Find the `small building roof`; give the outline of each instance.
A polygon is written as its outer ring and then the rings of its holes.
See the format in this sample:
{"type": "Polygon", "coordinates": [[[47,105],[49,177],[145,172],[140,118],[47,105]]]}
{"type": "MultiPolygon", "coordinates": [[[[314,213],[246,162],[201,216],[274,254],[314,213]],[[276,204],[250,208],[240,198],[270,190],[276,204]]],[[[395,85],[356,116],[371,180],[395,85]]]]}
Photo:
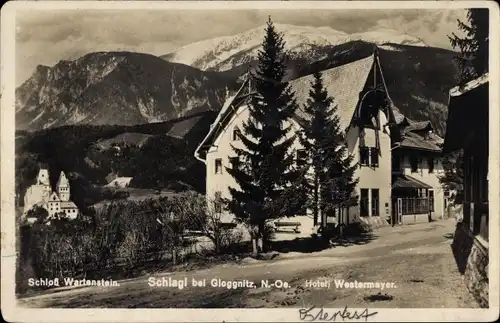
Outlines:
{"type": "Polygon", "coordinates": [[[196,115],[178,122],[173,125],[167,133],[168,136],[180,139],[183,139],[197,124],[203,117],[203,115],[196,115]]]}
{"type": "Polygon", "coordinates": [[[52,192],[52,193],[49,198],[49,201],[47,202],[59,202],[61,201],[59,197],[56,192],[52,192]]]}
{"type": "Polygon", "coordinates": [[[428,189],[433,187],[429,185],[412,177],[408,175],[398,174],[400,175],[394,175],[392,181],[392,189],[402,188],[421,189],[428,189]]]}
{"type": "Polygon", "coordinates": [[[442,138],[433,132],[433,127],[430,121],[416,121],[407,117],[396,108],[394,107],[393,109],[396,122],[398,125],[402,136],[399,147],[404,148],[422,150],[433,152],[441,153],[441,146],[443,142],[442,138]],[[424,136],[426,132],[428,134],[426,139],[424,136]]]}
{"type": "Polygon", "coordinates": [[[488,83],[489,81],[489,73],[486,73],[481,76],[477,78],[466,83],[465,85],[461,86],[457,86],[451,89],[449,93],[451,97],[460,96],[483,85],[488,83]]]}
{"type": "Polygon", "coordinates": [[[65,202],[61,202],[60,205],[61,209],[77,209],[77,207],[75,203],[71,201],[67,201],[65,202]]]}
{"type": "Polygon", "coordinates": [[[119,187],[124,188],[128,186],[133,178],[134,177],[117,177],[112,180],[112,181],[105,185],[105,187],[119,187]]]}
{"type": "Polygon", "coordinates": [[[438,136],[434,134],[430,134],[427,140],[422,135],[412,132],[407,132],[402,139],[399,147],[403,148],[423,150],[440,153],[441,149],[440,144],[442,143],[442,139],[438,136]]]}

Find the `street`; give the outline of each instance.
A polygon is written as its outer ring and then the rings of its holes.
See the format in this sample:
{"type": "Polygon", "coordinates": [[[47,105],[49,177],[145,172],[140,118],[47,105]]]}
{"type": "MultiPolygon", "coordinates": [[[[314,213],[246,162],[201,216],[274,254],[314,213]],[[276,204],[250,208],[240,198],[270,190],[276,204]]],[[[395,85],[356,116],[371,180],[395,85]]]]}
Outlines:
{"type": "Polygon", "coordinates": [[[238,307],[259,308],[324,306],[322,307],[343,307],[430,308],[448,308],[479,307],[468,293],[457,268],[450,246],[455,228],[455,219],[447,219],[434,222],[396,227],[384,227],[374,231],[375,239],[365,244],[337,247],[317,252],[305,253],[292,252],[280,254],[275,260],[265,261],[246,258],[239,263],[219,265],[206,269],[186,272],[158,273],[120,281],[118,287],[85,287],[47,291],[43,294],[19,299],[19,305],[25,307],[94,308],[216,308],[238,307]],[[197,287],[192,286],[193,279],[200,284],[205,280],[205,286],[197,287]],[[177,281],[187,282],[187,286],[179,290],[177,281]],[[155,281],[165,286],[151,286],[155,281]],[[236,288],[230,289],[231,284],[236,284],[236,288]]]}

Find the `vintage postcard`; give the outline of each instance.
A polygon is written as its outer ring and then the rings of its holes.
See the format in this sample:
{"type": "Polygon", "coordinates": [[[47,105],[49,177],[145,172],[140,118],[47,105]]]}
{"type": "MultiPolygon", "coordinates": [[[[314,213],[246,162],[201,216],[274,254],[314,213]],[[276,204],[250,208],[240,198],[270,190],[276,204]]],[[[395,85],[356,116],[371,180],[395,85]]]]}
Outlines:
{"type": "Polygon", "coordinates": [[[10,1],[1,8],[1,162],[2,316],[12,322],[126,322],[493,321],[499,317],[499,60],[499,6],[493,1],[71,1],[10,1]]]}

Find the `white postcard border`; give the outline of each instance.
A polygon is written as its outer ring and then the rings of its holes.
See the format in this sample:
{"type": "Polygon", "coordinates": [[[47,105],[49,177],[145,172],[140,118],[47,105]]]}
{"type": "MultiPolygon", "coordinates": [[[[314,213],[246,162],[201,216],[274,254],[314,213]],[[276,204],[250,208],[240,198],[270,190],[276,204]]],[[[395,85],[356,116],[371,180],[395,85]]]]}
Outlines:
{"type": "Polygon", "coordinates": [[[499,77],[500,25],[498,4],[492,1],[255,1],[164,1],[12,1],[6,3],[1,10],[1,105],[0,113],[1,127],[1,170],[0,174],[1,214],[1,252],[2,258],[1,301],[3,318],[9,321],[38,322],[176,322],[180,321],[187,322],[203,321],[210,322],[230,321],[249,322],[261,322],[265,321],[280,322],[299,321],[299,311],[294,308],[271,309],[31,309],[18,307],[15,297],[15,266],[16,252],[15,247],[14,178],[15,82],[15,44],[16,12],[24,10],[83,10],[94,9],[98,10],[197,9],[217,10],[226,9],[275,9],[286,10],[309,9],[321,10],[344,9],[452,9],[481,7],[490,9],[490,65],[489,69],[490,91],[490,110],[489,129],[490,133],[489,188],[490,224],[489,243],[490,252],[489,279],[489,293],[490,309],[396,309],[370,308],[379,313],[369,321],[405,322],[414,321],[494,321],[499,316],[499,236],[500,222],[498,217],[500,196],[499,179],[499,124],[499,94],[500,82],[499,77]]]}

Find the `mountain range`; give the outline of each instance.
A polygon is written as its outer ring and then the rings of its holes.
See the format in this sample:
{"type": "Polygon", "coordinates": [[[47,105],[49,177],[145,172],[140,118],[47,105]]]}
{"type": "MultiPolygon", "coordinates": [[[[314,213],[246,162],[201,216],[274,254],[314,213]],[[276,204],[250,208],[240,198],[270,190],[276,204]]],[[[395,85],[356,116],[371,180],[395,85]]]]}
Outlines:
{"type": "Polygon", "coordinates": [[[227,73],[207,72],[182,64],[170,63],[153,55],[125,52],[100,52],[88,54],[74,61],[60,61],[54,67],[38,66],[33,75],[16,90],[16,125],[18,129],[35,130],[72,124],[92,124],[96,125],[109,124],[128,125],[166,121],[192,113],[217,109],[227,93],[235,87],[234,77],[228,77],[227,73]]]}
{"type": "MultiPolygon", "coordinates": [[[[256,59],[258,52],[262,46],[262,42],[265,35],[265,26],[260,26],[237,35],[221,37],[205,40],[184,46],[161,57],[168,61],[189,65],[204,70],[225,71],[244,64],[256,59]]],[[[379,45],[385,44],[390,42],[404,45],[427,46],[420,38],[389,29],[380,29],[363,33],[349,34],[326,27],[297,26],[282,24],[275,24],[274,26],[278,32],[282,32],[286,45],[287,55],[292,59],[302,58],[312,54],[311,60],[320,59],[317,55],[317,49],[322,47],[342,44],[360,40],[379,45]]]]}
{"type": "MultiPolygon", "coordinates": [[[[153,55],[125,52],[103,52],[91,53],[73,61],[60,61],[54,67],[38,66],[31,77],[16,89],[16,129],[31,131],[72,124],[106,124],[129,125],[166,121],[206,111],[216,111],[222,106],[224,99],[236,89],[241,77],[249,67],[256,64],[257,54],[262,42],[264,31],[264,26],[235,35],[211,39],[185,46],[159,57],[153,55]]],[[[371,54],[376,46],[379,50],[383,70],[389,92],[396,106],[407,116],[416,120],[431,120],[439,133],[443,133],[449,89],[456,84],[457,69],[453,61],[454,52],[428,46],[418,38],[391,30],[378,30],[366,33],[348,34],[326,27],[318,28],[275,24],[277,31],[283,33],[288,55],[288,79],[310,74],[314,68],[325,69],[359,59],[371,54]]]]}

